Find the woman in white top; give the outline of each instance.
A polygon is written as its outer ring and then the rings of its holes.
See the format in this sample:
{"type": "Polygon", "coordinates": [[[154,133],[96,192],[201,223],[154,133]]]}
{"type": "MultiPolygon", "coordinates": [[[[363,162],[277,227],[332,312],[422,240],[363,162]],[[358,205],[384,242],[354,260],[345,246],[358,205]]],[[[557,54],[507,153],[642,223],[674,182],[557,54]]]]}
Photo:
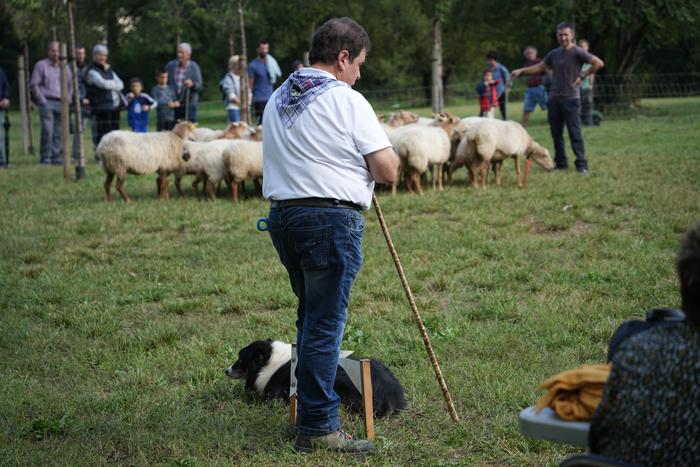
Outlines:
{"type": "Polygon", "coordinates": [[[240,75],[242,63],[239,55],[233,55],[229,60],[229,71],[223,78],[220,83],[220,87],[224,96],[224,100],[227,111],[229,123],[240,121],[240,109],[241,87],[241,82],[240,75]]]}

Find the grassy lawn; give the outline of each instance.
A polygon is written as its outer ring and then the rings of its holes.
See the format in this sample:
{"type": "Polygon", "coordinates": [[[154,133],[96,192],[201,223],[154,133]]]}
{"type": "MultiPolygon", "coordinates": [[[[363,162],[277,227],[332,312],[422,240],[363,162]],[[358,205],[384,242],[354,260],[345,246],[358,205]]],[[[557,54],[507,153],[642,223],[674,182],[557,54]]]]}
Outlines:
{"type": "MultiPolygon", "coordinates": [[[[17,114],[13,114],[13,167],[0,173],[0,394],[0,465],[86,465],[110,463],[187,465],[354,464],[354,458],[320,452],[305,457],[291,452],[287,407],[283,403],[256,402],[222,372],[242,346],[259,337],[293,341],[295,299],[268,236],[255,230],[255,220],[266,215],[266,201],[250,197],[235,206],[224,197],[213,204],[188,196],[158,202],[154,176],[128,177],[125,185],[134,203],[104,203],[102,171],[91,160],[86,181],[63,183],[61,167],[44,167],[20,157],[17,114]]],[[[512,164],[506,163],[503,187],[477,193],[466,184],[466,170],[457,171],[456,184],[440,194],[427,191],[425,196],[378,194],[462,423],[452,425],[374,214],[369,211],[364,245],[365,263],[353,290],[344,347],[386,361],[406,387],[409,409],[394,418],[377,421],[377,455],[362,461],[372,465],[400,464],[551,465],[582,448],[525,438],[518,432],[517,413],[538,399],[537,385],[550,375],[585,363],[604,362],[608,338],[621,320],[642,316],[647,308],[658,305],[679,306],[674,260],[681,233],[700,216],[699,99],[645,101],[636,115],[607,119],[600,128],[584,130],[591,171],[587,178],[572,172],[547,174],[535,167],[527,189],[517,190],[512,164]]],[[[530,131],[537,140],[552,149],[543,112],[534,113],[530,131]]],[[[223,127],[223,106],[212,104],[201,111],[204,125],[223,127]]],[[[361,419],[344,413],[345,428],[360,435],[361,419]]],[[[463,115],[474,114],[475,106],[448,109],[463,115]]],[[[520,117],[520,104],[511,105],[512,116],[520,117]]]]}

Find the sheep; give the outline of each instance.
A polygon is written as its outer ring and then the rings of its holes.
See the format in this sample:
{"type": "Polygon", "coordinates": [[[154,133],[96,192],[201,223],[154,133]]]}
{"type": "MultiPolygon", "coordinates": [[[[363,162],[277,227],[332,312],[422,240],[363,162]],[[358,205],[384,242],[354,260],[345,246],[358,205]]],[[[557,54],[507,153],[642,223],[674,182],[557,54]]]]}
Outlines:
{"type": "MultiPolygon", "coordinates": [[[[411,179],[418,193],[422,194],[420,176],[430,167],[438,166],[437,179],[433,176],[433,190],[437,189],[435,184],[439,182],[439,191],[443,190],[442,176],[444,164],[448,161],[450,154],[450,139],[454,127],[459,120],[452,116],[443,115],[434,119],[430,126],[418,125],[406,125],[398,128],[388,135],[401,161],[401,165],[404,170],[404,178],[409,191],[413,191],[411,185],[411,179]]],[[[392,195],[396,193],[396,181],[392,187],[392,195]]]]}
{"type": "Polygon", "coordinates": [[[258,179],[263,175],[263,146],[262,142],[254,141],[241,141],[236,144],[228,146],[224,152],[223,158],[225,179],[230,189],[233,202],[238,202],[238,184],[247,180],[254,180],[258,188],[258,179]]]}
{"type": "Polygon", "coordinates": [[[200,142],[212,141],[218,139],[236,139],[244,137],[252,131],[245,122],[235,122],[230,124],[223,130],[214,130],[207,128],[197,128],[194,130],[195,136],[194,140],[200,142]]]}
{"type": "Polygon", "coordinates": [[[537,163],[549,171],[553,168],[553,163],[548,150],[537,143],[518,122],[489,119],[469,128],[459,145],[455,157],[455,164],[469,164],[472,185],[476,188],[480,185],[486,190],[489,165],[494,164],[497,185],[501,185],[502,169],[503,160],[510,158],[514,159],[519,188],[523,187],[527,182],[526,178],[521,177],[520,162],[524,157],[531,158],[537,163]]]}
{"type": "MultiPolygon", "coordinates": [[[[200,170],[196,163],[185,164],[182,169],[175,173],[175,186],[179,195],[183,194],[181,187],[181,180],[184,175],[191,174],[196,175],[195,179],[192,183],[192,188],[196,194],[198,191],[198,187],[200,182],[206,181],[207,177],[206,173],[200,170]]],[[[262,141],[263,134],[262,125],[252,128],[248,127],[248,125],[242,122],[237,122],[230,125],[229,130],[233,124],[235,129],[229,132],[229,136],[236,135],[240,135],[231,139],[244,139],[254,141],[262,141]],[[243,129],[246,131],[239,131],[243,129]]],[[[219,190],[221,182],[224,178],[218,178],[217,191],[219,190]]],[[[224,138],[223,140],[230,141],[232,140],[224,138]]]]}
{"type": "Polygon", "coordinates": [[[224,179],[224,166],[223,159],[225,151],[230,145],[235,145],[240,144],[242,140],[218,139],[213,141],[203,142],[192,141],[185,143],[184,154],[189,156],[189,160],[183,168],[185,172],[197,174],[192,184],[194,191],[197,192],[197,187],[200,181],[205,181],[205,191],[210,200],[215,201],[215,192],[214,188],[220,181],[224,179]]]}
{"type": "Polygon", "coordinates": [[[464,164],[465,160],[456,161],[456,151],[461,141],[466,137],[467,131],[469,128],[479,124],[488,119],[483,117],[464,117],[454,127],[451,139],[451,148],[449,162],[449,166],[447,171],[448,179],[448,185],[452,186],[453,173],[464,164]]]}
{"type": "Polygon", "coordinates": [[[158,173],[157,183],[159,199],[168,199],[168,175],[178,170],[184,165],[183,150],[185,141],[193,138],[194,126],[189,122],[180,122],[171,131],[148,133],[136,133],[128,131],[112,131],[103,137],[96,150],[96,154],[102,162],[103,169],[106,174],[104,188],[108,202],[114,201],[111,194],[111,185],[114,177],[117,177],[117,190],[126,203],[130,200],[124,188],[124,182],[127,173],[140,175],[154,173],[158,173]]]}

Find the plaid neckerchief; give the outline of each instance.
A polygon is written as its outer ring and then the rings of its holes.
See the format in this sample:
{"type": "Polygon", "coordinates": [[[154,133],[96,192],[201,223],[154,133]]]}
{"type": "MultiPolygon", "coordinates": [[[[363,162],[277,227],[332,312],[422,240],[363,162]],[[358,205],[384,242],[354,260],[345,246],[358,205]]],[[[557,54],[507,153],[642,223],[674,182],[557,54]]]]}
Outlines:
{"type": "Polygon", "coordinates": [[[315,99],[326,91],[337,86],[347,86],[347,84],[338,80],[321,74],[309,75],[303,75],[297,71],[292,74],[283,84],[279,92],[276,97],[276,108],[281,119],[286,128],[290,128],[296,120],[308,107],[315,99]]]}

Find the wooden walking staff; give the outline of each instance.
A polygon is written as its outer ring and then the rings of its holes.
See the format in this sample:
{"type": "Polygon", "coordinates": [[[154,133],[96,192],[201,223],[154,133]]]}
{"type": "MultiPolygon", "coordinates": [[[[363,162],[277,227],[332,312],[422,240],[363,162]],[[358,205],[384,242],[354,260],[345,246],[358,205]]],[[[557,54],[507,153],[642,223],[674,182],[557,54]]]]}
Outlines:
{"type": "Polygon", "coordinates": [[[373,203],[382,230],[398,273],[415,320],[420,332],[430,360],[442,391],[447,407],[449,413],[454,423],[459,423],[459,418],[455,410],[451,396],[447,387],[437,360],[431,345],[430,340],[414,299],[413,295],[405,275],[382,213],[381,208],[374,192],[372,198],[373,203]]]}

